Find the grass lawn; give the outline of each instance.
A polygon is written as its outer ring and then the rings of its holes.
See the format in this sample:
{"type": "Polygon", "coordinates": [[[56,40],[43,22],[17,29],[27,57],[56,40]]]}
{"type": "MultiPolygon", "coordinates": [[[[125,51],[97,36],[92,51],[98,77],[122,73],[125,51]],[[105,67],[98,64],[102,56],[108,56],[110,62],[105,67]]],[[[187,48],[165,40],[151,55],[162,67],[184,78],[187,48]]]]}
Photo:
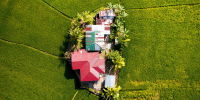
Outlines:
{"type": "Polygon", "coordinates": [[[160,99],[166,100],[167,99],[192,99],[196,100],[200,98],[200,72],[200,37],[199,33],[200,27],[199,23],[200,23],[199,17],[200,11],[200,5],[195,5],[191,6],[187,5],[171,7],[154,8],[148,9],[142,9],[126,10],[129,15],[126,21],[126,26],[130,31],[130,36],[131,40],[129,44],[129,47],[124,50],[123,56],[126,60],[126,67],[122,68],[119,74],[119,80],[118,85],[122,86],[122,90],[130,91],[126,93],[122,91],[121,93],[123,98],[135,98],[134,94],[136,90],[140,92],[138,97],[146,97],[151,96],[151,93],[146,95],[141,91],[145,92],[150,90],[154,92],[158,92],[160,96],[160,99]]]}

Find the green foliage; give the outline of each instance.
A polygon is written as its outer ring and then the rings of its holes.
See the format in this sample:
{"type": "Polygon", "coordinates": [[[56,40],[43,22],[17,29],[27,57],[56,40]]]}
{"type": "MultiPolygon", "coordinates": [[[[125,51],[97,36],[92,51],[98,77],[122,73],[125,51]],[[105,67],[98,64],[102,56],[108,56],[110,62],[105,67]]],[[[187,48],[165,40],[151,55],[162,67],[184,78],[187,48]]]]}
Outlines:
{"type": "Polygon", "coordinates": [[[70,35],[73,36],[74,39],[77,43],[76,47],[77,45],[77,48],[79,48],[83,47],[82,42],[82,41],[84,37],[83,33],[84,35],[84,33],[82,29],[83,28],[76,27],[75,29],[71,29],[70,31],[70,35]]]}
{"type": "Polygon", "coordinates": [[[123,17],[127,17],[128,15],[125,11],[124,7],[119,4],[113,5],[110,3],[108,4],[108,8],[115,10],[114,11],[117,15],[116,19],[115,20],[115,24],[112,24],[110,25],[116,28],[116,31],[111,27],[112,34],[115,34],[113,35],[111,35],[110,38],[113,39],[115,38],[118,39],[118,50],[123,51],[123,49],[127,47],[128,45],[128,43],[127,42],[131,40],[129,39],[127,33],[128,35],[129,30],[127,30],[124,26],[124,22],[125,22],[123,17]]]}
{"type": "Polygon", "coordinates": [[[113,4],[112,3],[108,3],[108,7],[109,9],[113,9],[113,4]]]}
{"type": "Polygon", "coordinates": [[[123,11],[126,10],[123,8],[125,7],[119,4],[116,4],[108,3],[108,6],[106,6],[110,9],[115,11],[114,12],[118,15],[123,11]]]}
{"type": "Polygon", "coordinates": [[[72,28],[70,29],[81,28],[82,28],[81,19],[80,21],[78,17],[82,18],[80,17],[82,16],[77,15],[77,18],[72,20],[71,24],[72,28]]]}
{"type": "Polygon", "coordinates": [[[108,8],[114,10],[114,11],[117,15],[119,17],[127,17],[128,15],[125,11],[124,6],[120,5],[121,4],[116,4],[114,5],[110,3],[108,3],[108,8]]]}
{"type": "Polygon", "coordinates": [[[71,22],[72,27],[69,32],[70,32],[70,34],[73,38],[73,43],[75,40],[76,49],[79,49],[83,47],[82,41],[84,38],[84,32],[83,28],[84,29],[86,24],[92,24],[94,20],[92,19],[96,16],[95,15],[94,13],[90,13],[89,11],[84,11],[86,12],[82,12],[81,14],[78,13],[76,18],[71,22]]]}
{"type": "Polygon", "coordinates": [[[92,19],[94,18],[96,14],[92,13],[89,12],[91,11],[84,11],[86,12],[82,12],[80,15],[78,12],[77,17],[77,19],[82,22],[90,25],[91,23],[92,25],[94,20],[92,19]]]}
{"type": "Polygon", "coordinates": [[[94,92],[95,90],[91,88],[87,89],[91,92],[94,92]]]}
{"type": "Polygon", "coordinates": [[[106,98],[110,98],[110,96],[112,100],[120,99],[119,98],[119,92],[121,89],[121,87],[120,86],[116,87],[116,85],[114,88],[106,87],[108,88],[104,89],[105,94],[102,94],[106,96],[106,98]]]}
{"type": "Polygon", "coordinates": [[[77,27],[73,29],[72,29],[69,31],[70,35],[76,38],[78,38],[80,37],[78,36],[83,34],[82,28],[77,27]]]}
{"type": "Polygon", "coordinates": [[[115,13],[120,14],[124,9],[125,11],[124,6],[122,6],[119,4],[114,4],[116,5],[112,5],[112,9],[113,9],[115,13]]]}
{"type": "Polygon", "coordinates": [[[122,17],[127,17],[129,15],[124,11],[122,11],[121,14],[122,17]]]}
{"type": "Polygon", "coordinates": [[[127,46],[128,48],[128,43],[127,42],[131,40],[127,37],[130,35],[127,35],[129,31],[130,30],[126,30],[126,27],[122,32],[123,34],[121,36],[117,35],[120,36],[116,39],[118,39],[118,42],[119,50],[123,51],[127,46]]]}
{"type": "Polygon", "coordinates": [[[122,58],[122,57],[119,52],[120,51],[115,50],[117,51],[111,51],[108,55],[109,58],[112,59],[112,62],[115,66],[115,70],[118,70],[116,69],[123,67],[121,66],[125,66],[124,58],[122,58]]]}

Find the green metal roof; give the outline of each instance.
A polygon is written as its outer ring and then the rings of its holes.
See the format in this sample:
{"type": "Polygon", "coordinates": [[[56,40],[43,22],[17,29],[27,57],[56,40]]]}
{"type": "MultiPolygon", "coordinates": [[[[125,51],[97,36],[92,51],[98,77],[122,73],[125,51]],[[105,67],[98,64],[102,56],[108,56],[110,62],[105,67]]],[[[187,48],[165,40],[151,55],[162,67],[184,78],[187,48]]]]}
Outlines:
{"type": "Polygon", "coordinates": [[[95,49],[95,32],[91,32],[91,37],[86,38],[86,50],[89,50],[94,51],[95,49]]]}

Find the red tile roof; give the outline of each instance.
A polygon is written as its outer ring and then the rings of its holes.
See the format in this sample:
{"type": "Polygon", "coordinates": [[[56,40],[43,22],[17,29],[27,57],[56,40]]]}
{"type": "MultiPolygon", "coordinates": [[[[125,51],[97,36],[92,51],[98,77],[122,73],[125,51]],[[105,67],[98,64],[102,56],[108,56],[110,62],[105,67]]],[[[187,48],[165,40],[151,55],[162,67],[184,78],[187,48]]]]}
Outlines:
{"type": "Polygon", "coordinates": [[[105,60],[103,59],[99,59],[99,53],[97,52],[88,53],[88,52],[84,50],[86,49],[81,49],[79,50],[71,53],[72,65],[72,69],[75,70],[80,69],[80,73],[81,81],[98,81],[99,79],[99,73],[105,73],[105,60]]]}

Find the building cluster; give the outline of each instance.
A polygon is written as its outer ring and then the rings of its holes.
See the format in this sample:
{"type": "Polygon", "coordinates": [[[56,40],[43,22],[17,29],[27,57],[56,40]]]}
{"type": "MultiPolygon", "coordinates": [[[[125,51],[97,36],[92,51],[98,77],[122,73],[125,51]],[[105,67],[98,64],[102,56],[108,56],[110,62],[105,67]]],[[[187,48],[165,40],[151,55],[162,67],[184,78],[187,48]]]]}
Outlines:
{"type": "Polygon", "coordinates": [[[110,32],[111,34],[110,29],[110,24],[113,23],[114,16],[115,18],[116,16],[113,12],[113,10],[102,10],[104,11],[99,11],[99,14],[97,14],[96,19],[96,25],[86,25],[86,33],[85,38],[86,36],[85,42],[87,52],[88,51],[98,51],[108,48],[106,49],[111,49],[111,44],[109,40],[110,32]]]}
{"type": "MultiPolygon", "coordinates": [[[[100,73],[105,73],[105,60],[99,58],[99,51],[106,49],[111,49],[111,42],[109,41],[110,31],[110,24],[113,23],[113,19],[117,16],[113,13],[113,10],[102,10],[104,11],[99,11],[99,14],[96,15],[96,25],[86,25],[85,42],[85,49],[81,49],[75,52],[72,52],[71,54],[72,68],[74,70],[80,70],[80,78],[81,82],[88,81],[98,81],[100,78],[100,73]],[[91,52],[92,50],[94,52],[91,52]],[[90,52],[88,52],[89,50],[90,52]]],[[[115,85],[113,82],[113,81],[115,77],[111,77],[108,75],[109,76],[105,76],[109,79],[104,81],[106,81],[106,86],[110,86],[111,85],[107,85],[111,83],[115,85]],[[109,81],[112,80],[112,82],[109,81]]]]}

